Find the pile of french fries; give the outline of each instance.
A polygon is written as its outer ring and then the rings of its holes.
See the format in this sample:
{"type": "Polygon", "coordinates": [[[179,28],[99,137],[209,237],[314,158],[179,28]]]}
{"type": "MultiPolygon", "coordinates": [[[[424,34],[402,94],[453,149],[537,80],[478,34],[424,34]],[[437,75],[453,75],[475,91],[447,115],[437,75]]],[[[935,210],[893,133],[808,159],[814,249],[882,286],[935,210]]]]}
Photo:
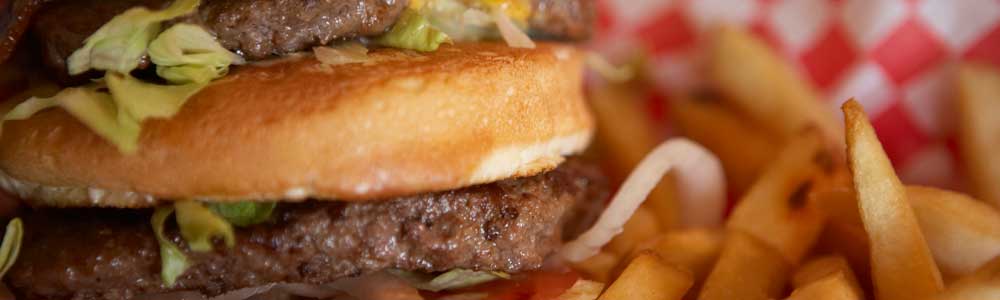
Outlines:
{"type": "MultiPolygon", "coordinates": [[[[600,291],[598,299],[869,299],[892,300],[923,299],[1000,299],[1000,145],[1000,70],[967,63],[956,76],[956,99],[959,140],[972,195],[929,187],[904,185],[897,176],[863,108],[855,101],[846,99],[842,107],[844,121],[840,122],[811,85],[765,44],[739,29],[721,28],[710,42],[705,68],[710,86],[689,95],[674,95],[670,103],[670,118],[680,135],[704,145],[721,159],[735,204],[724,224],[711,228],[681,228],[670,176],[666,177],[625,225],[624,231],[596,255],[573,266],[586,278],[586,289],[600,291]]],[[[593,92],[591,99],[599,125],[597,150],[615,176],[624,176],[660,139],[645,118],[636,81],[609,85],[593,92]]],[[[573,300],[593,299],[596,294],[564,296],[573,300]]]]}

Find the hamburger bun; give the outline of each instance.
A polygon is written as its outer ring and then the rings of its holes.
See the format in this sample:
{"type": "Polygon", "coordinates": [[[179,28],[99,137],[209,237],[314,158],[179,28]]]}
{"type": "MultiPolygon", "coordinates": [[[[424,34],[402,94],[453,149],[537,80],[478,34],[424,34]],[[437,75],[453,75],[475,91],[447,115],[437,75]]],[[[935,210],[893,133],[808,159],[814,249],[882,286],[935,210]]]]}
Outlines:
{"type": "Polygon", "coordinates": [[[185,199],[221,201],[291,201],[308,199],[360,201],[454,189],[511,177],[532,175],[555,168],[565,156],[580,152],[589,143],[594,127],[582,95],[582,55],[570,45],[540,43],[536,49],[517,49],[498,43],[445,44],[437,51],[425,53],[394,49],[374,49],[365,63],[325,65],[309,55],[241,67],[192,96],[179,113],[170,119],[145,121],[139,142],[140,150],[131,156],[124,154],[59,108],[44,111],[27,120],[6,122],[0,144],[0,185],[34,206],[76,207],[87,206],[134,208],[155,206],[158,202],[185,199]]]}

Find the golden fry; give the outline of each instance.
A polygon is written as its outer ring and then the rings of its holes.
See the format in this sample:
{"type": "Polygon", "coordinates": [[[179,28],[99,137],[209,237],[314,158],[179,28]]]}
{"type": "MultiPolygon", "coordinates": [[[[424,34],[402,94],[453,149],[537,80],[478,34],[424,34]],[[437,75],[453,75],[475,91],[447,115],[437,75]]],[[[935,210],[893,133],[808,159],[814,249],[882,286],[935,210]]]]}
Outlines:
{"type": "Polygon", "coordinates": [[[623,256],[629,254],[636,245],[642,242],[650,239],[660,233],[660,226],[654,213],[645,207],[639,207],[625,224],[623,231],[612,239],[606,247],[607,250],[619,256],[623,256]]]}
{"type": "Polygon", "coordinates": [[[652,252],[645,252],[640,254],[632,260],[623,272],[598,299],[603,300],[632,299],[667,300],[674,300],[681,299],[694,282],[690,273],[668,264],[652,252]]]}
{"type": "Polygon", "coordinates": [[[602,251],[597,254],[587,259],[573,265],[575,270],[579,271],[586,278],[592,279],[599,282],[610,282],[612,271],[619,262],[619,257],[611,252],[602,251]]]}
{"type": "Polygon", "coordinates": [[[781,254],[763,242],[749,234],[736,230],[729,230],[719,258],[705,282],[698,300],[726,300],[730,299],[753,300],[758,299],[762,300],[775,299],[781,296],[790,267],[781,254]]]}
{"type": "Polygon", "coordinates": [[[853,286],[851,285],[850,281],[845,274],[838,272],[834,272],[816,280],[795,289],[787,300],[854,300],[863,299],[863,294],[853,286]]]}
{"type": "Polygon", "coordinates": [[[771,164],[735,207],[727,224],[728,228],[742,230],[763,241],[780,252],[789,263],[796,264],[813,246],[822,228],[824,219],[817,204],[808,200],[807,194],[812,185],[822,174],[823,170],[816,158],[824,153],[821,137],[813,131],[806,131],[803,135],[793,140],[780,152],[776,161],[771,164]]]}
{"type": "Polygon", "coordinates": [[[841,280],[852,290],[854,295],[863,295],[863,292],[854,273],[843,256],[825,256],[813,259],[800,266],[793,275],[792,280],[792,285],[796,288],[803,288],[811,284],[829,277],[829,276],[839,274],[842,278],[836,280],[841,280]]]}
{"type": "Polygon", "coordinates": [[[715,86],[732,105],[775,133],[788,138],[796,136],[804,127],[817,127],[829,143],[838,146],[842,144],[842,130],[833,113],[827,107],[812,86],[766,44],[747,33],[732,27],[723,27],[718,31],[709,54],[708,76],[715,86]]]}
{"type": "Polygon", "coordinates": [[[958,126],[958,138],[965,165],[965,169],[972,185],[975,196],[992,204],[1000,208],[1000,158],[997,154],[997,150],[1000,146],[1000,119],[996,119],[1000,112],[1000,72],[987,66],[972,64],[966,64],[959,70],[956,105],[958,126]]]}
{"type": "Polygon", "coordinates": [[[926,241],[919,227],[917,219],[907,199],[906,191],[896,175],[879,141],[860,104],[852,99],[843,105],[847,130],[847,153],[849,166],[853,177],[862,220],[870,241],[872,274],[878,299],[914,299],[935,294],[942,290],[942,280],[926,241]]]}
{"type": "MultiPolygon", "coordinates": [[[[650,121],[643,117],[645,113],[640,103],[642,97],[637,86],[626,84],[611,84],[592,90],[592,94],[589,98],[597,124],[596,144],[602,151],[606,160],[611,163],[610,175],[614,178],[625,178],[633,169],[658,143],[658,138],[650,121]]],[[[667,176],[652,190],[645,203],[657,217],[664,229],[675,228],[679,218],[679,205],[674,197],[672,177],[667,176]]]]}
{"type": "Polygon", "coordinates": [[[719,104],[708,100],[688,99],[672,101],[672,119],[683,135],[706,147],[719,157],[726,173],[727,181],[733,190],[741,194],[753,183],[764,168],[775,156],[778,148],[775,138],[769,136],[762,130],[747,124],[749,122],[719,104]]]}
{"type": "Polygon", "coordinates": [[[715,229],[695,228],[669,232],[661,235],[637,246],[632,255],[633,257],[644,251],[653,251],[666,262],[679,268],[690,271],[693,275],[694,283],[691,289],[692,294],[698,291],[717,259],[721,250],[724,237],[722,232],[715,229]]]}
{"type": "Polygon", "coordinates": [[[868,238],[859,214],[853,185],[848,178],[845,184],[835,182],[832,186],[820,187],[810,194],[811,201],[818,203],[827,219],[819,238],[815,251],[821,254],[835,254],[842,255],[847,260],[859,279],[866,284],[870,283],[870,256],[868,238]]]}
{"type": "Polygon", "coordinates": [[[991,206],[962,194],[928,187],[907,186],[907,194],[934,257],[943,274],[950,276],[960,276],[972,273],[978,268],[1000,254],[1000,214],[991,206]]]}
{"type": "Polygon", "coordinates": [[[944,292],[934,299],[943,300],[1000,300],[1000,257],[997,257],[982,267],[972,274],[958,280],[951,284],[944,292]]]}

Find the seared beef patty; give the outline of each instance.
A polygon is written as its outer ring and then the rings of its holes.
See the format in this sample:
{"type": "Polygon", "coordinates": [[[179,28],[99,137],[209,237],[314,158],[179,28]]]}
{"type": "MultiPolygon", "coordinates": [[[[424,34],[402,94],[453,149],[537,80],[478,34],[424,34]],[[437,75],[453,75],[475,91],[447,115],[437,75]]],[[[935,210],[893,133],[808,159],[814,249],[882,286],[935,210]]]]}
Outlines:
{"type": "MultiPolygon", "coordinates": [[[[182,21],[201,25],[217,36],[222,45],[253,60],[304,50],[336,40],[380,35],[389,29],[408,5],[408,0],[204,0],[198,12],[182,21]]],[[[33,23],[31,31],[41,45],[45,62],[53,71],[65,73],[65,60],[72,52],[81,47],[85,38],[116,15],[131,7],[140,6],[159,8],[170,2],[169,0],[12,0],[7,9],[13,10],[0,18],[0,29],[8,40],[16,40],[29,22],[33,23]],[[22,16],[13,17],[14,4],[19,5],[22,16]],[[29,19],[35,13],[34,20],[29,19]]],[[[592,0],[532,0],[534,14],[529,23],[532,32],[544,37],[563,39],[583,39],[589,35],[593,11],[592,0]]],[[[7,56],[8,47],[0,47],[0,60],[7,56]]]]}
{"type": "MultiPolygon", "coordinates": [[[[599,210],[606,195],[606,185],[596,168],[572,160],[552,171],[530,177],[508,180],[456,190],[366,203],[350,203],[322,201],[280,205],[269,223],[236,230],[237,244],[230,250],[219,244],[213,253],[187,253],[193,265],[179,280],[174,288],[165,288],[159,275],[160,267],[159,248],[149,224],[151,212],[103,209],[77,210],[56,209],[35,211],[24,217],[26,233],[20,257],[6,278],[11,289],[22,299],[128,299],[139,294],[177,290],[197,290],[209,295],[216,295],[229,290],[275,282],[326,283],[342,277],[367,273],[387,268],[432,272],[460,268],[514,272],[535,269],[567,239],[589,223],[599,210]]],[[[171,224],[167,234],[183,249],[187,248],[171,224]]]]}

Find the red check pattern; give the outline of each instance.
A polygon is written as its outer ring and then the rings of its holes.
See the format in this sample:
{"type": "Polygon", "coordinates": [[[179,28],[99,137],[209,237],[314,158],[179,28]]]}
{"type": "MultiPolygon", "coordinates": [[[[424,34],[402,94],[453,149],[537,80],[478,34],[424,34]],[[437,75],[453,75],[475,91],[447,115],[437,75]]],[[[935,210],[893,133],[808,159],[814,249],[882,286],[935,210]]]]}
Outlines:
{"type": "MultiPolygon", "coordinates": [[[[792,63],[826,95],[832,113],[839,114],[839,105],[849,97],[856,97],[866,107],[887,151],[904,181],[961,189],[954,142],[950,85],[955,62],[962,60],[976,60],[1000,66],[1000,0],[658,0],[598,0],[601,10],[598,17],[598,35],[593,46],[613,58],[634,53],[634,48],[642,49],[651,55],[650,77],[658,83],[658,92],[649,99],[659,99],[673,90],[696,86],[700,80],[697,66],[699,42],[713,26],[722,23],[743,26],[769,43],[792,63]]],[[[650,115],[662,120],[663,111],[654,111],[650,115]]]]}

